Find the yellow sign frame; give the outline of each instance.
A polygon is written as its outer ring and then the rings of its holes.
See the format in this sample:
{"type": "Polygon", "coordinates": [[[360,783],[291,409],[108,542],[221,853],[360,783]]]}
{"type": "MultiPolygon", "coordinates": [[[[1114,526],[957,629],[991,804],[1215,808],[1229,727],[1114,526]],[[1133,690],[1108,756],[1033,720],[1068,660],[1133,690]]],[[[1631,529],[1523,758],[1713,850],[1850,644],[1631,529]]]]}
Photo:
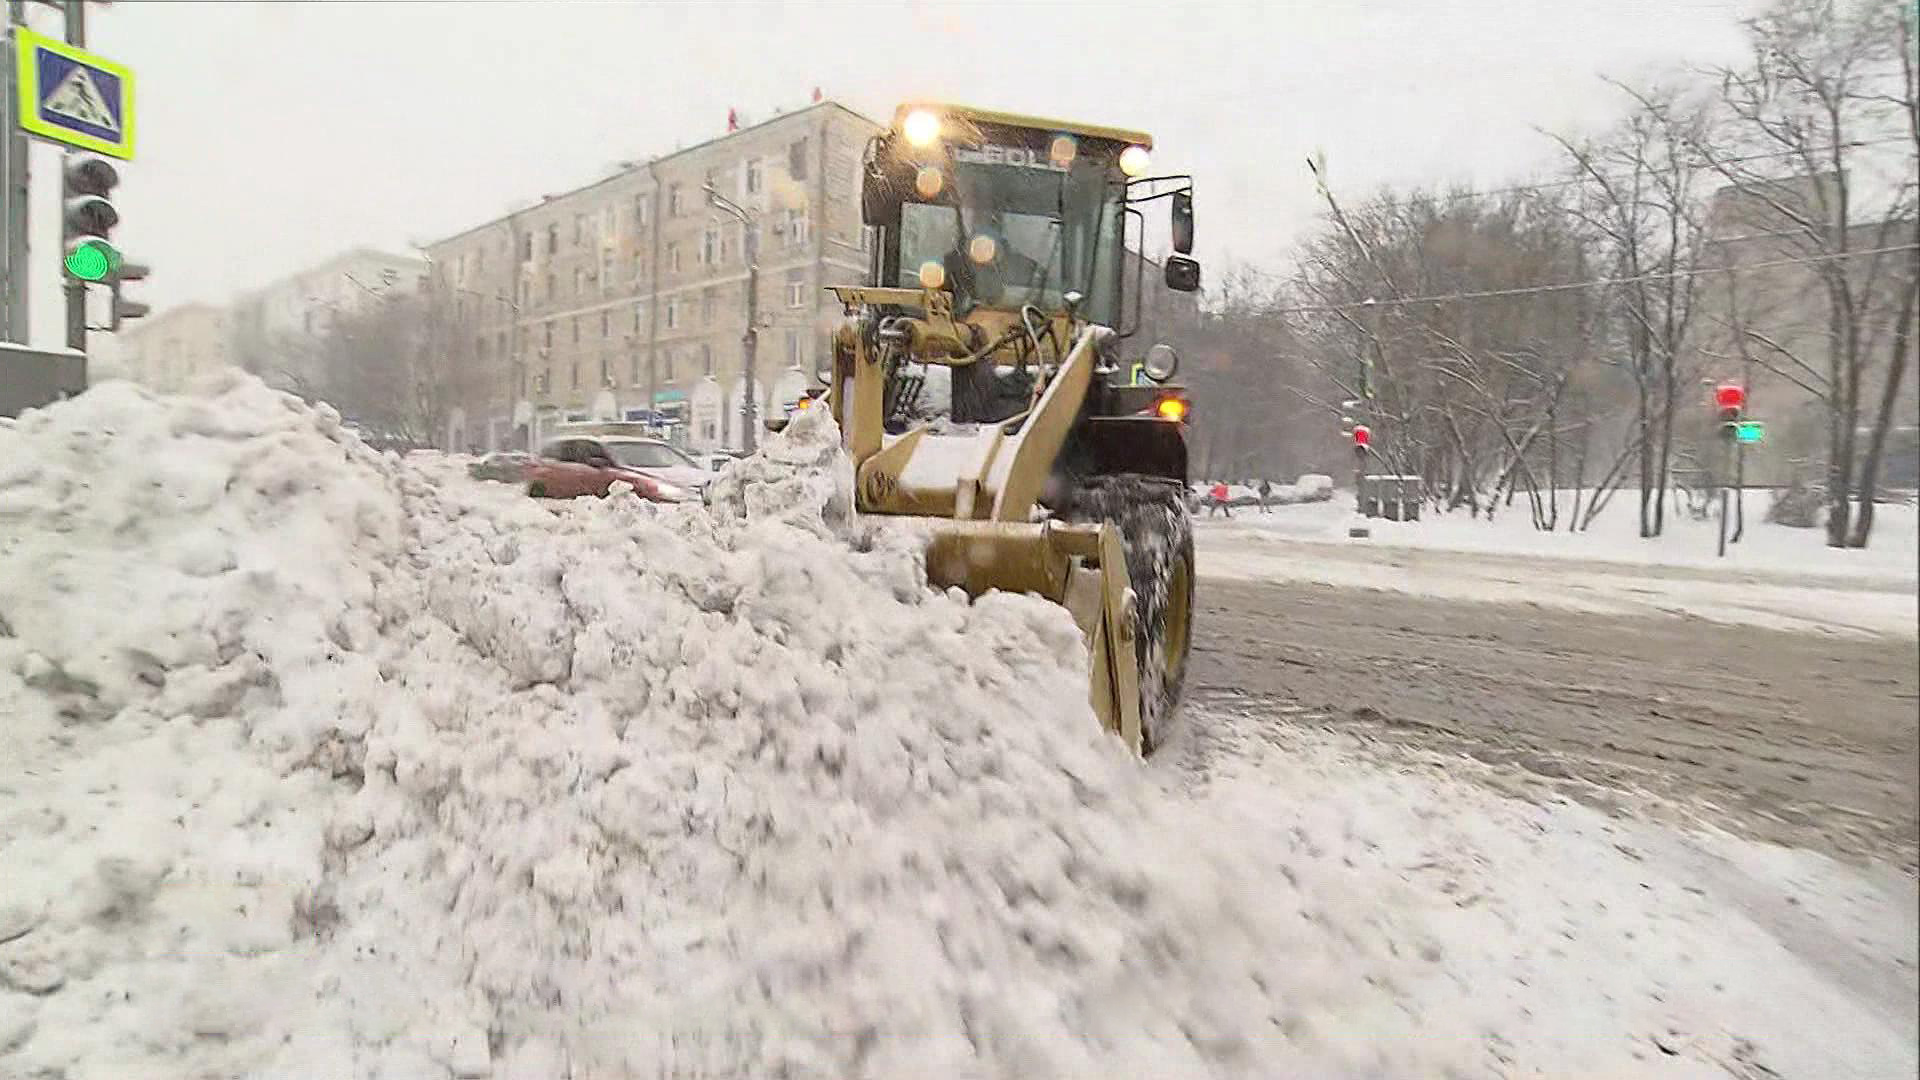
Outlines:
{"type": "Polygon", "coordinates": [[[125,160],[133,159],[135,140],[135,77],[131,68],[22,26],[13,27],[17,97],[19,105],[17,121],[22,131],[57,143],[125,160]],[[78,65],[113,76],[120,81],[120,140],[108,140],[45,121],[39,115],[41,92],[36,54],[43,50],[62,56],[78,65]]]}

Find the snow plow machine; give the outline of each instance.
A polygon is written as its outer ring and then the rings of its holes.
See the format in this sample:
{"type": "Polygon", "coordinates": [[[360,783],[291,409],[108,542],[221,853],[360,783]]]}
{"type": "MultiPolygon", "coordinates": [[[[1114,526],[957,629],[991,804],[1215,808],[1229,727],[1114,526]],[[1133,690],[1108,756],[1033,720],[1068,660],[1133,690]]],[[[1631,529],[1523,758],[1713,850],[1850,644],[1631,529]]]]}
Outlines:
{"type": "Polygon", "coordinates": [[[1191,177],[1147,175],[1152,141],[1142,133],[944,105],[911,104],[898,108],[890,128],[871,140],[863,161],[862,217],[874,231],[866,286],[831,286],[848,316],[834,333],[825,395],[856,469],[856,501],[863,514],[911,516],[927,529],[927,575],[936,585],[1039,594],[1070,609],[1090,648],[1091,701],[1102,722],[1139,753],[1149,753],[1167,732],[1188,660],[1193,591],[1193,544],[1186,500],[1188,397],[1173,383],[1179,356],[1168,346],[1137,347],[1148,261],[1126,248],[1145,225],[1142,204],[1166,200],[1174,253],[1158,270],[1166,289],[1192,293],[1199,285],[1199,264],[1192,259],[1191,177]]]}

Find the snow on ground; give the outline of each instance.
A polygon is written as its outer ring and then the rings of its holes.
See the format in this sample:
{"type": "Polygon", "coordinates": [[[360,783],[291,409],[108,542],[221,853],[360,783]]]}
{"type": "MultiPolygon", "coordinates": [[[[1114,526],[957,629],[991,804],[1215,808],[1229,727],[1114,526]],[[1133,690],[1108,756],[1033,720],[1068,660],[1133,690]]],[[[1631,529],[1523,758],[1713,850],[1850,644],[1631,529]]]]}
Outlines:
{"type": "Polygon", "coordinates": [[[1587,533],[1537,532],[1523,508],[1508,509],[1489,522],[1462,513],[1429,514],[1417,522],[1364,521],[1372,534],[1366,539],[1348,538],[1348,526],[1363,522],[1353,513],[1350,493],[1339,493],[1332,502],[1275,508],[1268,514],[1236,508],[1231,520],[1200,513],[1196,539],[1201,574],[1222,579],[1307,581],[1465,600],[1536,604],[1601,613],[1675,612],[1725,622],[1789,629],[1913,637],[1920,619],[1920,569],[1920,517],[1913,506],[1881,505],[1870,548],[1850,550],[1827,548],[1822,530],[1795,529],[1763,522],[1764,505],[1750,505],[1746,536],[1723,559],[1716,556],[1717,523],[1668,517],[1667,534],[1651,541],[1637,537],[1637,506],[1630,492],[1618,496],[1587,533]]]}
{"type": "Polygon", "coordinates": [[[851,475],[821,411],[716,483],[714,513],[620,498],[547,505],[429,460],[372,454],[332,416],[229,373],[194,398],[162,398],[113,382],[0,431],[0,1075],[31,1076],[1066,1076],[1599,1074],[1909,1076],[1916,1066],[1911,1018],[1776,919],[1751,915],[1753,893],[1814,913],[1837,940],[1914,965],[1910,898],[1833,864],[1718,837],[1687,839],[1569,805],[1504,800],[1443,774],[1306,741],[1280,746],[1200,721],[1165,766],[1134,762],[1090,716],[1078,634],[1064,611],[1026,597],[966,598],[929,589],[902,535],[871,532],[848,513],[851,475]]]}

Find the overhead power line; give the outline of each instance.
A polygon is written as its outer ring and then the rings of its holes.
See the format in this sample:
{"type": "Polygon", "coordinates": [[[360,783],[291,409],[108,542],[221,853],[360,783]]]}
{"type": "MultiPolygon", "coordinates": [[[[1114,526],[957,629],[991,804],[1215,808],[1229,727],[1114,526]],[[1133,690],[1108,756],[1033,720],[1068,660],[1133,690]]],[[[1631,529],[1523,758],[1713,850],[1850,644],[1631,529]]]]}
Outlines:
{"type": "Polygon", "coordinates": [[[1438,303],[1508,297],[1577,290],[1656,280],[1674,279],[1831,261],[1840,259],[1920,250],[1920,244],[1901,245],[1795,258],[1778,259],[1727,267],[1706,267],[1573,282],[1546,284],[1505,289],[1382,299],[1373,298],[1337,304],[1293,306],[1269,309],[1273,314],[1307,314],[1351,311],[1369,307],[1395,307],[1426,303],[1438,303]]]}
{"type": "MultiPolygon", "coordinates": [[[[1445,203],[1504,194],[1554,190],[1599,182],[1594,176],[1585,174],[1569,179],[1520,184],[1485,189],[1433,194],[1433,201],[1445,203]]],[[[1718,158],[1717,163],[1733,164],[1773,158],[1794,156],[1804,152],[1798,149],[1762,152],[1718,158]]],[[[1910,141],[1910,136],[1890,136],[1868,140],[1855,140],[1839,144],[1842,149],[1862,148],[1910,141]]],[[[1715,162],[1698,161],[1685,163],[1687,168],[1710,168],[1715,162]]],[[[1830,145],[1805,149],[1807,153],[1827,153],[1836,147],[1830,145]]],[[[1604,178],[1615,183],[1631,180],[1632,176],[1613,174],[1604,178]]],[[[1331,216],[1325,210],[1315,213],[1320,217],[1331,216]]],[[[1397,205],[1407,201],[1402,198],[1391,200],[1397,205]]]]}

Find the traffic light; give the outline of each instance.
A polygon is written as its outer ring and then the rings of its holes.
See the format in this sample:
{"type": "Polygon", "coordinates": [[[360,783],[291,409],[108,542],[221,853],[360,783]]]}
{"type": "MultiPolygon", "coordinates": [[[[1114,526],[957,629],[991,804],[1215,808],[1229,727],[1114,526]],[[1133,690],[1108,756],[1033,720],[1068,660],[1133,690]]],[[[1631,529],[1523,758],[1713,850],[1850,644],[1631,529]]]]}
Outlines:
{"type": "Polygon", "coordinates": [[[1355,425],[1351,431],[1354,448],[1359,452],[1365,452],[1371,445],[1371,429],[1366,425],[1355,425]]]}
{"type": "Polygon", "coordinates": [[[119,214],[108,197],[119,182],[118,171],[104,158],[77,156],[67,159],[63,169],[63,266],[68,275],[83,282],[93,283],[104,282],[120,269],[121,255],[109,239],[109,234],[119,221],[119,214]]]}
{"type": "Polygon", "coordinates": [[[116,272],[111,275],[111,312],[109,328],[112,332],[119,332],[123,320],[145,317],[151,312],[151,306],[143,302],[123,298],[122,285],[127,282],[143,280],[148,277],[150,270],[146,265],[122,260],[116,272]]]}
{"type": "Polygon", "coordinates": [[[1746,390],[1741,384],[1729,382],[1717,384],[1714,395],[1722,436],[1729,439],[1737,438],[1746,401],[1746,390]]]}

